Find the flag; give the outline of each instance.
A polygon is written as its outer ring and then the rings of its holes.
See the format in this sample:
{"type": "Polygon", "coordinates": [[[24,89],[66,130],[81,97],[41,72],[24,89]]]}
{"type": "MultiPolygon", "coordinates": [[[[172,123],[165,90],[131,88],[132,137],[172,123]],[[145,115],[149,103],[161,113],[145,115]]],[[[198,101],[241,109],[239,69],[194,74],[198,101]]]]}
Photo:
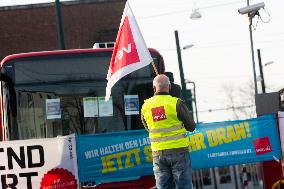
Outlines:
{"type": "Polygon", "coordinates": [[[120,25],[116,40],[108,72],[107,79],[108,81],[106,89],[106,95],[105,100],[107,101],[110,97],[111,93],[111,89],[117,81],[126,75],[134,71],[146,66],[152,62],[153,60],[147,47],[144,40],[132,11],[128,2],[127,1],[125,6],[120,25]]]}

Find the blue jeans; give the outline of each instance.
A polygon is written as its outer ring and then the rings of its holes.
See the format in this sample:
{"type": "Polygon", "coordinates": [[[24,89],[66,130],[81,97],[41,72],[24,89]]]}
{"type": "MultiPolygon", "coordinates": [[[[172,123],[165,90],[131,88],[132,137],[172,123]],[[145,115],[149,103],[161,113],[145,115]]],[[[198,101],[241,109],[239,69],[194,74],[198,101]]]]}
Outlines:
{"type": "Polygon", "coordinates": [[[180,152],[178,153],[165,154],[157,155],[153,155],[153,164],[154,168],[153,168],[155,176],[157,189],[174,189],[172,188],[181,189],[192,189],[192,173],[189,152],[180,152]]]}

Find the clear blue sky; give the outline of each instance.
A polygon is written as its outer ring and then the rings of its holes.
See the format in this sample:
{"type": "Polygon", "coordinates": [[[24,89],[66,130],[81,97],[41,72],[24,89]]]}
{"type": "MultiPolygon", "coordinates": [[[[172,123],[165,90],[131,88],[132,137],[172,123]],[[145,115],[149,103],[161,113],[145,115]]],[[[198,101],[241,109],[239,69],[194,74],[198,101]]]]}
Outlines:
{"type": "MultiPolygon", "coordinates": [[[[248,18],[238,13],[237,9],[246,6],[246,0],[142,0],[129,0],[131,6],[148,47],[156,48],[164,57],[166,65],[166,70],[174,73],[176,83],[180,83],[174,33],[174,29],[179,31],[180,45],[183,46],[190,44],[195,44],[192,48],[182,51],[182,56],[185,78],[196,82],[197,103],[199,112],[199,120],[205,122],[225,121],[232,118],[232,111],[213,111],[217,109],[225,108],[225,100],[223,85],[231,85],[242,86],[253,81],[252,60],[251,55],[248,24],[248,18]],[[201,20],[191,20],[190,17],[192,10],[198,8],[202,15],[201,20]],[[207,110],[214,110],[210,112],[207,110]]],[[[269,23],[264,23],[260,20],[254,19],[254,25],[257,25],[256,30],[253,30],[253,35],[255,50],[256,71],[259,76],[258,61],[256,54],[256,49],[261,49],[262,61],[264,63],[271,61],[275,63],[264,68],[264,74],[267,87],[267,92],[273,92],[284,88],[284,27],[283,23],[284,13],[283,9],[284,5],[284,1],[278,0],[251,0],[249,4],[254,4],[260,2],[264,2],[266,11],[271,15],[271,19],[269,23]]],[[[0,2],[0,5],[8,5],[29,3],[52,2],[48,0],[7,0],[0,2]]],[[[269,16],[263,10],[259,12],[264,21],[268,20],[269,16]]]]}

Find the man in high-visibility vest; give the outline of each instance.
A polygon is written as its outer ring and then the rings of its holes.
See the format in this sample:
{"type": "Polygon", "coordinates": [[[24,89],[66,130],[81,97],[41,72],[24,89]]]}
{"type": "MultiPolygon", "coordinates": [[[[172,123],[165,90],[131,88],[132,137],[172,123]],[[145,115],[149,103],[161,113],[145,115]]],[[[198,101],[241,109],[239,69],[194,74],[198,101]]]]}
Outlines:
{"type": "Polygon", "coordinates": [[[169,93],[171,87],[169,79],[166,75],[161,74],[155,77],[153,81],[154,96],[146,100],[141,109],[141,119],[146,129],[148,130],[150,139],[153,158],[153,166],[156,182],[156,187],[159,189],[169,189],[173,188],[173,184],[177,189],[192,189],[192,174],[189,153],[189,140],[186,134],[186,130],[190,131],[194,131],[195,127],[195,124],[193,120],[192,115],[187,108],[185,103],[181,99],[171,96],[169,93]]]}

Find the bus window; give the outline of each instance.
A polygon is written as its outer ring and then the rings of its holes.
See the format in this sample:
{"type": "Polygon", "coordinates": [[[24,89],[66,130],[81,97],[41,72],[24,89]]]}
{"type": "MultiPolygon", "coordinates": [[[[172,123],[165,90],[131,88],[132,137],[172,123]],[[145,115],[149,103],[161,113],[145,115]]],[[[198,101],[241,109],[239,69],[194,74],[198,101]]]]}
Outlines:
{"type": "MultiPolygon", "coordinates": [[[[4,113],[7,114],[5,121],[9,128],[9,140],[52,137],[74,133],[101,133],[137,129],[143,128],[140,118],[139,111],[129,115],[125,113],[125,96],[130,95],[137,97],[137,106],[141,106],[144,100],[153,95],[152,86],[152,80],[155,74],[151,65],[142,68],[126,76],[117,83],[112,89],[112,98],[109,103],[105,103],[104,99],[107,80],[106,81],[107,73],[112,51],[102,51],[98,52],[93,50],[95,52],[73,53],[66,52],[61,54],[46,54],[39,56],[29,56],[12,59],[3,63],[2,73],[8,76],[13,82],[15,92],[16,112],[16,116],[11,116],[9,88],[2,84],[3,94],[7,94],[6,97],[3,96],[4,113]]],[[[151,52],[153,58],[161,74],[164,68],[162,58],[157,52],[151,52]]]]}

